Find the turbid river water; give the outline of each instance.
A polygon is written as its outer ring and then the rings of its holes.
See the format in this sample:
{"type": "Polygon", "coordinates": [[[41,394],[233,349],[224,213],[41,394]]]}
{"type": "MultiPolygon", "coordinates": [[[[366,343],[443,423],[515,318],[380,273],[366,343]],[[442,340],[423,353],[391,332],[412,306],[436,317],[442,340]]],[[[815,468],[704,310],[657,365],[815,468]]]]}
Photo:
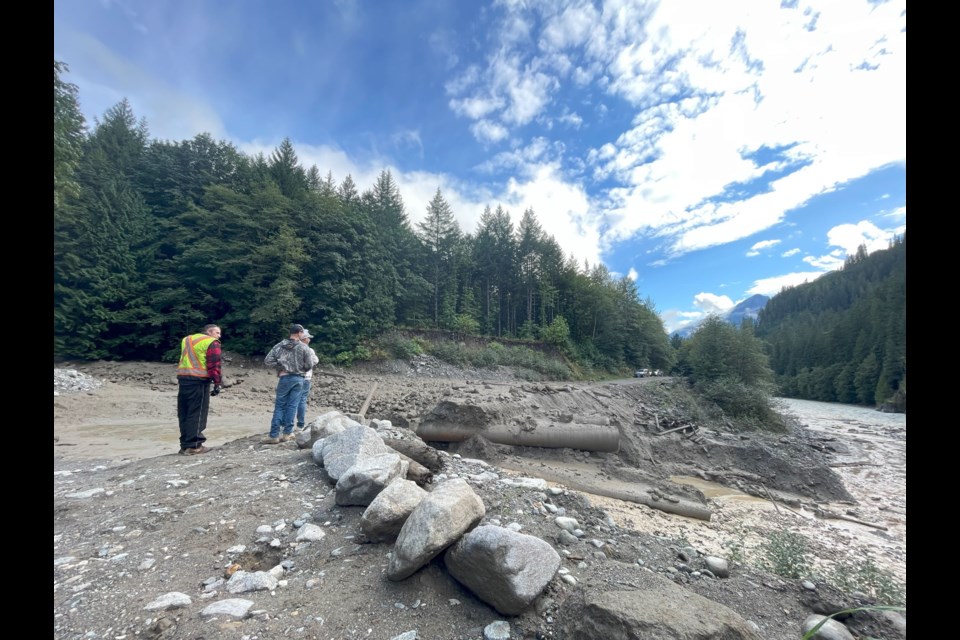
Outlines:
{"type": "MultiPolygon", "coordinates": [[[[821,436],[823,444],[830,449],[828,464],[839,474],[849,492],[857,501],[857,505],[839,504],[822,505],[826,510],[862,522],[833,518],[822,518],[805,509],[782,511],[784,526],[805,536],[833,552],[832,557],[870,557],[877,565],[906,581],[906,414],[881,413],[873,409],[849,405],[783,398],[778,400],[784,412],[794,416],[811,431],[821,436]]],[[[745,519],[750,520],[762,503],[727,488],[692,478],[675,478],[675,480],[695,485],[707,496],[726,506],[728,516],[732,510],[745,519]]],[[[772,517],[769,505],[763,505],[767,517],[772,517]]]]}

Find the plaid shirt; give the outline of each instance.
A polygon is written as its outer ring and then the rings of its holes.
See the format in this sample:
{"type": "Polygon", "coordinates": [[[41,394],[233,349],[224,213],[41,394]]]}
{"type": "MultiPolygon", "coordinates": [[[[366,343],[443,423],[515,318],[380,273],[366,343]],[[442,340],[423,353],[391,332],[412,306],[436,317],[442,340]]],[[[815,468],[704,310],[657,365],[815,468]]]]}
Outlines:
{"type": "Polygon", "coordinates": [[[208,347],[206,354],[206,366],[208,374],[213,381],[214,385],[221,385],[221,346],[219,340],[213,340],[208,347]]]}

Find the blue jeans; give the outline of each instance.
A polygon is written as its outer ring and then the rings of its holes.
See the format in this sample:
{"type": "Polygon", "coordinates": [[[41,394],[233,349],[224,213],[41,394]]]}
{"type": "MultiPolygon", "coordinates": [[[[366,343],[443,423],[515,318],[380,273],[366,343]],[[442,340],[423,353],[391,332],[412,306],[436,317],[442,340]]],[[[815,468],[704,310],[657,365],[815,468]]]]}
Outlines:
{"type": "Polygon", "coordinates": [[[284,434],[292,433],[297,409],[304,381],[303,374],[289,374],[280,377],[276,389],[275,407],[271,422],[269,436],[275,438],[280,436],[281,428],[284,434]]]}
{"type": "Polygon", "coordinates": [[[312,379],[304,379],[302,390],[296,413],[296,424],[297,428],[301,429],[305,427],[305,417],[307,402],[312,383],[312,379]]]}

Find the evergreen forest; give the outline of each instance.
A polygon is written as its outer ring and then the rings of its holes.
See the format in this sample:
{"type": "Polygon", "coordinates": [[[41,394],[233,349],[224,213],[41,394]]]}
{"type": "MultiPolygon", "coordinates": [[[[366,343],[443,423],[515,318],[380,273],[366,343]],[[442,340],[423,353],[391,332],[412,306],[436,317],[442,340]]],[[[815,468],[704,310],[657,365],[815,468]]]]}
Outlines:
{"type": "Polygon", "coordinates": [[[367,341],[399,328],[444,330],[453,334],[550,343],[571,360],[592,369],[612,371],[645,367],[670,369],[676,356],[651,301],[642,299],[632,279],[615,277],[602,265],[579,264],[544,232],[532,208],[517,215],[499,205],[486,207],[476,229],[461,229],[439,187],[417,224],[413,224],[390,171],[383,170],[372,185],[357,185],[350,175],[335,177],[315,166],[303,167],[289,138],[267,155],[246,156],[231,144],[204,134],[182,141],[152,140],[146,124],[123,99],[89,126],[80,112],[78,88],[66,80],[67,65],[54,61],[54,353],[59,359],[175,359],[181,337],[211,322],[222,325],[225,349],[246,355],[260,355],[284,336],[290,322],[303,323],[315,336],[312,345],[322,358],[348,360],[367,341]]]}
{"type": "Polygon", "coordinates": [[[439,187],[419,222],[412,223],[393,176],[383,169],[372,185],[357,185],[350,175],[337,178],[315,166],[303,167],[289,138],[267,155],[249,156],[205,133],[184,141],[151,140],[147,124],[124,99],[89,125],[81,114],[77,87],[64,79],[68,66],[54,61],[54,353],[56,359],[176,360],[180,338],[212,322],[223,327],[225,350],[258,357],[284,336],[290,322],[304,323],[315,336],[312,345],[324,361],[346,363],[370,353],[364,346],[402,330],[437,331],[455,337],[473,336],[498,343],[547,344],[582,371],[622,372],[651,367],[683,375],[727,414],[768,422],[771,394],[906,410],[906,239],[898,236],[889,248],[868,255],[864,246],[841,269],[771,297],[757,320],[735,327],[718,318],[708,319],[691,338],[668,337],[652,300],[642,298],[633,279],[615,277],[601,264],[577,263],[541,226],[532,208],[517,216],[500,205],[486,207],[475,229],[462,229],[439,187]]]}
{"type": "Polygon", "coordinates": [[[772,298],[760,313],[755,334],[766,343],[780,395],[821,401],[883,406],[894,411],[906,412],[906,234],[894,239],[889,248],[868,254],[864,246],[848,258],[842,269],[825,275],[812,282],[785,289],[772,298]]]}

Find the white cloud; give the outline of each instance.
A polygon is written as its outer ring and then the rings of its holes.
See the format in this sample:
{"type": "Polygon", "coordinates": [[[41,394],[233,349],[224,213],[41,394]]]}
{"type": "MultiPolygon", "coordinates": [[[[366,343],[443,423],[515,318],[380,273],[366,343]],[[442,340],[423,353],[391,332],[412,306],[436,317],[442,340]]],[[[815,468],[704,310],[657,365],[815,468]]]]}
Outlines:
{"type": "Polygon", "coordinates": [[[793,248],[782,253],[780,256],[784,258],[791,257],[801,252],[802,251],[798,248],[793,248]]]}
{"type": "Polygon", "coordinates": [[[575,129],[579,129],[583,122],[583,118],[574,112],[566,112],[557,118],[559,121],[575,129]]]}
{"type": "Polygon", "coordinates": [[[759,251],[765,249],[770,248],[777,245],[781,243],[781,240],[778,239],[774,240],[770,240],[760,241],[751,246],[751,251],[759,251]]]}
{"type": "Polygon", "coordinates": [[[428,41],[431,49],[437,56],[444,60],[445,66],[450,69],[456,66],[459,61],[459,57],[456,52],[456,43],[457,35],[451,30],[443,29],[435,31],[431,34],[428,41]]]}
{"type": "Polygon", "coordinates": [[[889,218],[893,221],[898,222],[906,222],[906,206],[902,206],[882,215],[882,217],[889,218]]]}
{"type": "Polygon", "coordinates": [[[495,170],[515,170],[519,175],[530,176],[536,172],[538,164],[544,162],[553,162],[558,161],[564,150],[563,144],[559,142],[553,142],[543,137],[537,137],[532,139],[528,145],[509,151],[498,153],[489,160],[478,165],[478,169],[487,172],[491,172],[495,170]]]}
{"type": "Polygon", "coordinates": [[[58,42],[62,50],[57,52],[62,58],[70,60],[70,73],[66,80],[82,87],[80,106],[89,124],[93,124],[95,118],[101,119],[104,113],[125,98],[129,101],[135,117],[146,119],[151,139],[184,141],[207,131],[215,140],[225,137],[224,126],[218,114],[211,106],[196,95],[179,90],[117,54],[90,35],[62,29],[58,42]],[[124,87],[122,93],[114,87],[124,87]]]}
{"type": "Polygon", "coordinates": [[[746,254],[746,256],[751,257],[755,256],[760,255],[761,251],[772,247],[777,245],[781,243],[781,240],[768,240],[766,241],[761,241],[754,244],[746,254]]]}
{"type": "Polygon", "coordinates": [[[665,331],[670,334],[695,324],[708,315],[702,312],[697,311],[693,312],[673,310],[667,310],[660,314],[661,319],[664,324],[665,331]]]}
{"type": "Polygon", "coordinates": [[[784,287],[801,285],[805,282],[811,282],[828,272],[826,271],[816,271],[812,272],[797,272],[769,278],[762,279],[755,281],[751,288],[747,290],[747,295],[764,295],[772,297],[781,291],[784,287]]]}
{"type": "Polygon", "coordinates": [[[498,123],[487,120],[481,120],[471,125],[470,129],[476,139],[481,142],[498,142],[508,137],[509,133],[507,129],[498,123]]]}
{"type": "Polygon", "coordinates": [[[423,159],[423,144],[421,138],[420,132],[416,130],[402,130],[391,135],[391,139],[394,145],[399,148],[404,148],[411,147],[417,149],[419,157],[423,159]]]}
{"type": "Polygon", "coordinates": [[[502,99],[495,97],[475,96],[461,99],[450,99],[449,104],[450,108],[457,114],[474,120],[482,118],[493,111],[501,108],[505,102],[502,99]]]}
{"type": "Polygon", "coordinates": [[[825,271],[840,269],[844,263],[843,255],[841,251],[834,251],[828,254],[820,256],[805,256],[802,261],[814,267],[822,269],[825,271]]]}
{"type": "Polygon", "coordinates": [[[632,267],[628,270],[627,276],[631,281],[636,281],[639,275],[636,269],[632,267]]]}
{"type": "Polygon", "coordinates": [[[860,245],[865,245],[868,254],[880,249],[887,249],[896,231],[882,230],[868,221],[861,221],[856,224],[842,224],[830,229],[827,234],[829,246],[838,246],[848,255],[854,255],[860,245]]]}
{"type": "MultiPolygon", "coordinates": [[[[609,90],[634,103],[640,111],[633,130],[618,138],[616,159],[596,165],[599,179],[614,174],[624,185],[610,192],[611,242],[645,232],[673,238],[672,252],[677,255],[737,240],[780,223],[789,211],[802,207],[814,197],[880,167],[905,160],[905,35],[902,3],[809,3],[810,11],[819,15],[815,30],[808,30],[809,18],[801,9],[782,9],[772,3],[752,3],[747,11],[732,12],[719,3],[659,3],[650,21],[637,20],[644,30],[644,38],[624,39],[612,23],[607,23],[609,90]],[[807,165],[773,182],[768,193],[744,196],[738,201],[714,202],[730,185],[750,183],[768,169],[743,156],[744,152],[795,144],[789,155],[807,165]],[[681,90],[693,100],[670,102],[681,90]],[[877,69],[868,72],[858,67],[866,60],[877,69]],[[741,55],[727,55],[734,41],[741,55]]],[[[623,11],[635,19],[638,7],[629,6],[623,11]]]]}
{"type": "Polygon", "coordinates": [[[693,303],[703,314],[722,313],[731,309],[735,304],[728,296],[709,293],[705,292],[700,292],[694,298],[693,303]]]}
{"type": "Polygon", "coordinates": [[[532,171],[529,179],[521,181],[511,177],[504,192],[498,199],[510,212],[516,224],[525,209],[532,208],[545,233],[554,237],[567,256],[574,255],[581,262],[586,259],[591,264],[601,264],[599,220],[591,209],[587,194],[581,186],[566,182],[560,177],[557,164],[541,164],[532,171]]]}

